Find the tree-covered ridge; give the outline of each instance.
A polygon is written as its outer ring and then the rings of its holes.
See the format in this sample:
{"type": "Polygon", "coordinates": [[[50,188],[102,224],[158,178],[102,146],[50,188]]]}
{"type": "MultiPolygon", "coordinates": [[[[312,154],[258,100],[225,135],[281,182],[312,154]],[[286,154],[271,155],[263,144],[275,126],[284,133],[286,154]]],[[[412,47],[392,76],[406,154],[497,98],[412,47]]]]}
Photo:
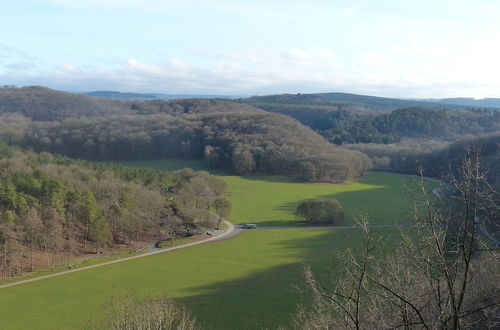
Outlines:
{"type": "Polygon", "coordinates": [[[423,141],[415,140],[410,140],[395,144],[386,145],[369,143],[370,144],[358,144],[348,145],[349,148],[361,151],[369,156],[372,160],[375,169],[409,174],[416,174],[419,169],[422,168],[426,176],[440,178],[449,173],[459,170],[461,166],[461,161],[468,152],[478,152],[481,159],[481,168],[485,170],[489,182],[500,189],[500,132],[476,136],[471,135],[452,142],[446,142],[434,140],[427,140],[423,141]]]}
{"type": "Polygon", "coordinates": [[[139,240],[191,235],[218,227],[223,217],[227,217],[230,206],[225,198],[226,186],[222,180],[205,172],[197,172],[187,169],[171,173],[140,169],[133,169],[111,164],[77,161],[62,157],[55,157],[47,153],[37,154],[1,144],[0,149],[0,246],[4,252],[0,257],[0,272],[7,276],[18,274],[24,269],[33,269],[33,254],[38,252],[47,254],[47,264],[53,265],[58,256],[66,256],[65,262],[70,262],[72,258],[88,251],[87,245],[91,245],[97,251],[120,244],[127,244],[139,240]]]}
{"type": "Polygon", "coordinates": [[[17,88],[0,88],[0,114],[13,113],[19,113],[35,121],[62,121],[69,118],[97,118],[115,115],[152,114],[160,113],[169,114],[174,116],[187,114],[221,112],[249,112],[262,111],[254,107],[225,100],[211,99],[186,99],[165,101],[161,100],[140,101],[142,100],[129,101],[92,97],[84,95],[58,91],[39,86],[17,88]]]}
{"type": "Polygon", "coordinates": [[[472,109],[461,111],[438,110],[416,107],[397,109],[390,112],[383,112],[367,111],[348,104],[323,104],[314,102],[304,103],[272,103],[252,102],[248,103],[269,111],[286,114],[296,119],[315,130],[329,141],[336,144],[353,143],[382,143],[386,144],[398,142],[405,138],[437,138],[451,141],[468,134],[481,134],[490,133],[500,130],[500,111],[491,109],[472,109]]]}
{"type": "Polygon", "coordinates": [[[471,106],[454,102],[447,103],[446,99],[440,100],[422,100],[400,99],[355,94],[347,93],[334,92],[330,93],[292,94],[281,94],[261,96],[254,96],[242,101],[251,104],[272,103],[277,104],[288,105],[292,104],[299,105],[321,105],[342,106],[352,108],[380,111],[390,111],[402,108],[415,107],[438,110],[442,109],[455,110],[465,110],[469,108],[479,108],[483,107],[482,105],[476,106],[471,106]]]}
{"type": "MultiPolygon", "coordinates": [[[[459,170],[461,165],[460,161],[465,153],[470,152],[477,152],[481,158],[481,165],[485,172],[488,180],[492,184],[500,191],[500,132],[497,133],[472,137],[474,136],[467,137],[451,143],[448,147],[418,156],[415,155],[414,162],[422,166],[428,175],[439,177],[451,170],[455,172],[459,170]]],[[[401,166],[397,169],[401,172],[407,170],[401,166]]]]}
{"type": "MultiPolygon", "coordinates": [[[[244,175],[259,172],[284,174],[310,181],[341,182],[353,176],[357,176],[370,167],[370,160],[362,153],[333,146],[316,133],[288,116],[263,111],[248,105],[222,100],[185,99],[170,101],[141,101],[127,102],[116,100],[104,100],[116,106],[121,105],[122,113],[104,112],[97,116],[94,112],[74,111],[62,106],[51,112],[50,102],[37,109],[27,111],[23,104],[16,113],[6,112],[0,115],[0,136],[4,141],[39,151],[46,151],[83,159],[100,160],[113,160],[151,159],[163,157],[205,158],[210,167],[228,169],[244,175]],[[50,115],[43,120],[35,120],[31,113],[50,115]]],[[[34,89],[38,94],[34,99],[44,98],[44,88],[3,89],[7,96],[12,89],[18,97],[30,99],[34,89]],[[24,96],[23,89],[28,91],[24,96]]],[[[70,98],[72,94],[62,93],[60,99],[70,98]]],[[[77,100],[85,100],[86,96],[78,96],[77,100]]],[[[97,99],[86,97],[94,103],[97,99]]],[[[42,103],[33,102],[37,107],[42,103]]],[[[50,91],[50,95],[60,92],[50,91]]],[[[2,100],[0,91],[0,106],[2,100]]]]}

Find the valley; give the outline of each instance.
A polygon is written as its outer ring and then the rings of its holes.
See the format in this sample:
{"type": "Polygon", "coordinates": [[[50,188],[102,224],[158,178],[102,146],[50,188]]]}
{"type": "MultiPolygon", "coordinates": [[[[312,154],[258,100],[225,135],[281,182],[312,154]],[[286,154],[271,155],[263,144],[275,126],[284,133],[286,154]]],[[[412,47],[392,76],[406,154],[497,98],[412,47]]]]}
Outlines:
{"type": "MultiPolygon", "coordinates": [[[[322,272],[334,267],[332,255],[348,247],[354,248],[361,243],[362,230],[326,230],[306,228],[246,231],[237,236],[224,241],[205,244],[159,255],[133,260],[10,288],[2,289],[0,297],[0,313],[6,316],[7,329],[19,329],[36,326],[41,329],[52,329],[65,326],[84,327],[90,319],[100,317],[99,311],[101,306],[114,296],[130,293],[141,295],[165,293],[183,303],[208,329],[233,329],[244,320],[251,328],[260,327],[272,328],[287,324],[302,298],[293,286],[300,285],[302,269],[307,264],[322,272]],[[31,310],[29,316],[18,317],[22,306],[31,310]]],[[[290,225],[297,221],[293,214],[295,204],[303,199],[321,196],[334,196],[343,202],[347,211],[347,223],[354,223],[355,215],[368,213],[375,224],[392,223],[405,217],[405,203],[401,196],[408,195],[415,183],[414,178],[395,174],[369,173],[364,177],[343,185],[325,184],[305,184],[281,177],[266,176],[242,177],[231,175],[222,176],[228,185],[233,206],[232,223],[254,222],[263,225],[271,224],[290,225]],[[395,203],[402,206],[396,208],[382,207],[395,203]]],[[[133,166],[172,170],[188,165],[197,166],[190,162],[159,160],[160,161],[124,163],[133,166]]],[[[391,250],[392,242],[399,236],[399,229],[382,229],[374,231],[385,238],[379,253],[391,250]]],[[[198,169],[203,169],[203,163],[198,163],[198,169]]]]}

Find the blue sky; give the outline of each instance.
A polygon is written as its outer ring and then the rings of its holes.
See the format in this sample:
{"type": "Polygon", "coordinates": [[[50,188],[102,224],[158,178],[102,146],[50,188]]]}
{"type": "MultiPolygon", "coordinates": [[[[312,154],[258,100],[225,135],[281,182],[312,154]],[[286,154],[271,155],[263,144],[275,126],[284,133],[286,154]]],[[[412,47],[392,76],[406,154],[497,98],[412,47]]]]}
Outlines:
{"type": "Polygon", "coordinates": [[[0,84],[39,85],[71,91],[110,90],[143,92],[252,95],[257,94],[341,91],[395,97],[500,97],[500,19],[500,1],[465,0],[413,1],[389,0],[353,1],[341,0],[279,1],[117,0],[18,0],[3,3],[0,12],[0,84]]]}

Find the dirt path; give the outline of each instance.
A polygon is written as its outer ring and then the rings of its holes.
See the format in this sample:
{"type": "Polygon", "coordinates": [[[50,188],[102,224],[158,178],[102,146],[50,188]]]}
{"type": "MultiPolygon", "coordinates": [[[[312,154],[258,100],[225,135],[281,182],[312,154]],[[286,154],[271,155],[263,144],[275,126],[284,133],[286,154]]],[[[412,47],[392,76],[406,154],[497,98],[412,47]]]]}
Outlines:
{"type": "Polygon", "coordinates": [[[229,238],[234,236],[242,230],[236,228],[230,222],[226,221],[227,229],[223,232],[219,234],[209,238],[202,240],[190,243],[188,243],[169,248],[161,249],[134,256],[124,258],[98,264],[61,272],[25,280],[17,281],[17,282],[0,285],[0,289],[14,286],[37,281],[42,280],[49,278],[66,275],[67,274],[86,270],[100,267],[145,257],[153,255],[167,252],[201,244],[217,241],[229,238]]]}

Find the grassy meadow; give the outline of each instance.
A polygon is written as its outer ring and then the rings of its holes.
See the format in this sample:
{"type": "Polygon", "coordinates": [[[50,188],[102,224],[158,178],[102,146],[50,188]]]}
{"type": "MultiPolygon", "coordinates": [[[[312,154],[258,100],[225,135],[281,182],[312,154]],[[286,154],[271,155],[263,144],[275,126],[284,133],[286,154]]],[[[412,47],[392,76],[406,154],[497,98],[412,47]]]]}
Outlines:
{"type": "MultiPolygon", "coordinates": [[[[225,172],[213,171],[213,173],[222,176],[228,185],[233,209],[231,219],[232,223],[255,223],[261,225],[287,225],[296,224],[299,220],[293,214],[298,204],[303,200],[315,198],[336,198],[345,209],[346,215],[345,225],[354,224],[358,215],[368,215],[371,224],[391,224],[408,222],[409,208],[413,193],[417,190],[417,178],[398,174],[378,172],[370,172],[359,178],[345,184],[309,183],[298,182],[282,176],[260,175],[254,175],[247,177],[238,176],[225,172]]],[[[151,161],[141,161],[121,162],[126,166],[150,168],[157,170],[173,170],[188,167],[198,170],[207,170],[204,162],[197,160],[186,161],[179,159],[162,159],[151,161]]]]}
{"type": "MultiPolygon", "coordinates": [[[[77,329],[87,327],[89,319],[97,318],[111,297],[128,294],[146,295],[164,293],[178,299],[209,329],[250,329],[275,328],[281,324],[286,325],[301,299],[293,287],[301,284],[301,274],[304,264],[310,264],[319,274],[332,265],[333,255],[338,251],[359,244],[361,231],[352,229],[338,230],[296,229],[245,231],[238,237],[219,242],[188,248],[171,253],[156,255],[40,281],[0,290],[1,329],[77,329]]],[[[379,230],[381,234],[389,235],[397,231],[379,230]]]]}
{"type": "MultiPolygon", "coordinates": [[[[299,303],[308,301],[298,294],[294,286],[301,285],[301,275],[304,265],[311,265],[317,274],[325,274],[334,264],[334,255],[349,247],[355,249],[361,242],[361,231],[357,229],[327,229],[286,228],[281,229],[244,231],[238,237],[147,257],[0,290],[0,329],[73,329],[88,328],[89,320],[99,318],[106,303],[114,296],[129,294],[146,295],[164,293],[179,300],[208,329],[250,329],[273,328],[288,324],[299,303]]],[[[346,209],[348,223],[352,223],[356,214],[369,214],[373,223],[393,223],[398,219],[406,220],[406,198],[414,184],[408,176],[384,173],[369,173],[364,177],[343,185],[298,183],[283,177],[263,176],[240,177],[227,174],[223,175],[229,187],[233,206],[232,223],[254,222],[261,225],[292,224],[296,222],[293,212],[297,203],[305,199],[319,197],[336,197],[346,209]]],[[[171,170],[186,166],[203,169],[203,162],[191,162],[161,160],[148,162],[131,162],[126,165],[171,170]]],[[[380,252],[388,251],[400,234],[397,229],[381,229],[376,232],[387,237],[380,246],[380,252]]]]}

